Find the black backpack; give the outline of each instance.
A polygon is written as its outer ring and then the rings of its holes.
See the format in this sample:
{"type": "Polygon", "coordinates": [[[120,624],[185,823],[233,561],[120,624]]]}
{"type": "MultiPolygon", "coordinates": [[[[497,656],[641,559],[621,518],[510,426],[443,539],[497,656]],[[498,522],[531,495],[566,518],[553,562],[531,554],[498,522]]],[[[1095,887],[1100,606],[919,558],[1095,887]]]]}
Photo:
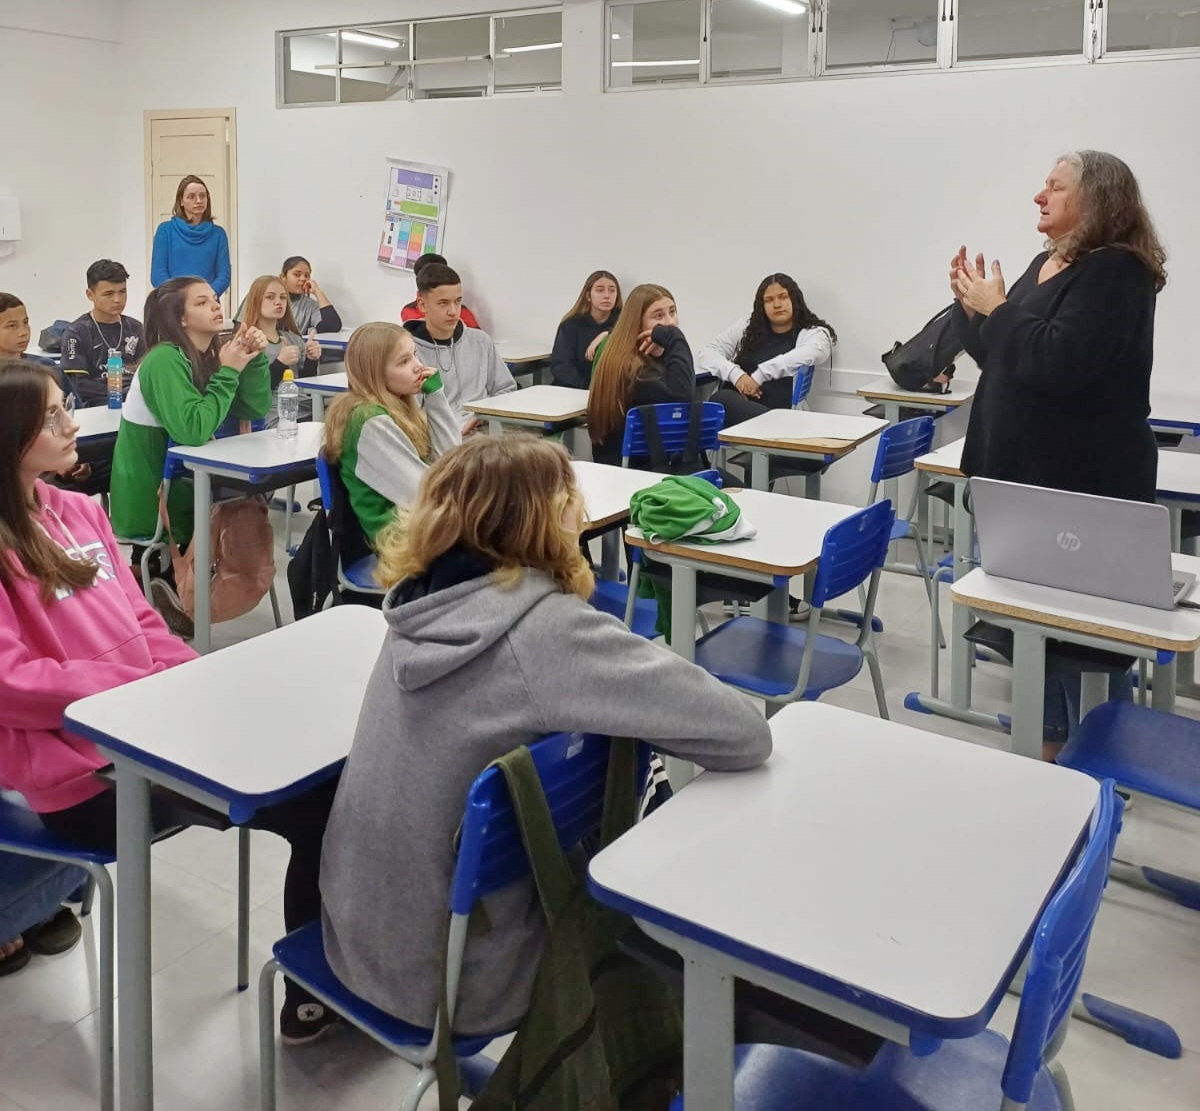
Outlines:
{"type": "Polygon", "coordinates": [[[57,318],[53,323],[41,330],[38,343],[42,350],[49,353],[58,354],[62,353],[62,343],[64,335],[71,322],[57,318]]]}
{"type": "Polygon", "coordinates": [[[952,379],[954,372],[954,360],[963,349],[953,329],[951,316],[954,305],[938,312],[915,336],[903,343],[897,342],[881,358],[892,378],[901,388],[914,391],[948,392],[948,385],[933,382],[940,374],[952,379]]]}

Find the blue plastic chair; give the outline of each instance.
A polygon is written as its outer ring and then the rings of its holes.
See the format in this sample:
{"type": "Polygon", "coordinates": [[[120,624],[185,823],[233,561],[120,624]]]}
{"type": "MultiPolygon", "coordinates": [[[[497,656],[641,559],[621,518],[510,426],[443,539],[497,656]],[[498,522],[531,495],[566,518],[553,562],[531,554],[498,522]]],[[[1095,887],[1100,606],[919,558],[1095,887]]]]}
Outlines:
{"type": "MultiPolygon", "coordinates": [[[[338,587],[358,593],[382,597],[387,592],[376,580],[377,557],[372,553],[363,556],[347,565],[341,560],[340,541],[335,544],[335,564],[338,587]]],[[[332,520],[335,513],[335,506],[342,510],[345,520],[356,521],[348,500],[348,496],[340,476],[321,452],[317,454],[316,467],[322,505],[328,518],[332,520]]]]}
{"type": "Polygon", "coordinates": [[[813,384],[815,369],[814,365],[800,365],[794,373],[791,406],[794,410],[806,403],[813,384]]]}
{"type": "Polygon", "coordinates": [[[658,469],[666,466],[666,458],[659,460],[651,442],[647,438],[642,411],[653,411],[664,457],[679,456],[686,452],[693,452],[699,455],[717,451],[720,446],[718,434],[723,426],[725,415],[723,407],[714,402],[671,402],[633,408],[627,413],[622,448],[622,467],[629,467],[631,458],[650,458],[650,469],[658,469]],[[692,411],[698,407],[699,413],[696,441],[691,443],[692,411]]]}
{"type": "MultiPolygon", "coordinates": [[[[1103,787],[1082,852],[1043,912],[1034,936],[1012,1040],[990,1030],[966,1039],[945,1041],[931,1054],[919,1057],[908,1047],[888,1042],[865,1070],[857,1070],[830,1059],[794,1049],[762,1045],[737,1047],[735,1080],[736,1111],[791,1111],[803,1107],[858,1111],[1071,1111],[1073,1106],[1066,1074],[1055,1058],[1065,1038],[1071,1008],[1082,974],[1092,926],[1099,908],[1120,819],[1121,804],[1108,781],[1103,787]]],[[[683,1111],[683,1098],[672,1103],[672,1111],[683,1111]]]]}
{"type": "Polygon", "coordinates": [[[872,620],[880,576],[890,540],[894,514],[890,500],[884,500],[857,512],[826,530],[810,598],[811,610],[805,630],[752,617],[736,617],[702,638],[696,645],[695,662],[722,681],[768,701],[768,713],[791,701],[816,699],[831,688],[845,684],[858,674],[865,659],[869,668],[881,718],[889,718],[873,637],[872,620]],[[822,607],[869,579],[862,621],[856,641],[850,642],[819,633],[822,607]]]}
{"type": "MultiPolygon", "coordinates": [[[[276,942],[273,959],[264,966],[260,979],[259,1010],[261,1109],[273,1111],[276,1105],[275,1080],[274,985],[276,971],[289,976],[359,1029],[420,1069],[400,1100],[403,1111],[414,1111],[434,1079],[438,1022],[452,1020],[471,912],[485,895],[529,876],[529,864],[503,774],[496,768],[487,768],[476,778],[469,792],[460,833],[457,861],[449,893],[450,923],[444,969],[451,1015],[438,1014],[433,1029],[410,1025],[369,1004],[342,984],[326,962],[320,919],[276,942]]],[[[611,745],[607,736],[559,732],[529,746],[563,849],[573,847],[600,830],[611,745]]],[[[452,1038],[459,1059],[473,1057],[503,1031],[493,1035],[452,1038]]],[[[649,751],[639,745],[637,784],[645,782],[649,751]]]]}

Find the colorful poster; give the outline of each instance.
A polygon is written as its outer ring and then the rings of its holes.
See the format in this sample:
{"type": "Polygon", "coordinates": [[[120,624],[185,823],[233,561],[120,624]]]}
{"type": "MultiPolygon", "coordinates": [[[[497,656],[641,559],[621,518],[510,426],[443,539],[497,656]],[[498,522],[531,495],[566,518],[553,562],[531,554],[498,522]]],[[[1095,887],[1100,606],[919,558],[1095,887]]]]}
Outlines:
{"type": "Polygon", "coordinates": [[[379,262],[390,267],[411,271],[416,261],[422,254],[440,251],[444,235],[449,173],[447,168],[388,158],[388,193],[377,257],[379,262]]]}

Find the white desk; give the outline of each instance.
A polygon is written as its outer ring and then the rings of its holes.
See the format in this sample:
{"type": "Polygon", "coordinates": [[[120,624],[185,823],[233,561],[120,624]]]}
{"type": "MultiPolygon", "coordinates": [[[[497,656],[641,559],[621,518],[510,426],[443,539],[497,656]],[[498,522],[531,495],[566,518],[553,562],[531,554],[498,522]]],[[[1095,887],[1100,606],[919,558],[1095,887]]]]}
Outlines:
{"type": "MultiPolygon", "coordinates": [[[[167,454],[194,473],[195,567],[204,568],[211,564],[211,538],[209,524],[212,502],[212,478],[224,477],[255,485],[274,483],[274,488],[286,487],[316,478],[316,460],[323,438],[323,422],[300,423],[296,437],[283,439],[272,429],[216,440],[197,447],[176,445],[167,454]]],[[[202,654],[211,647],[210,584],[208,575],[197,574],[195,580],[195,628],[194,647],[202,654]]],[[[287,528],[290,537],[292,499],[289,495],[287,507],[287,528]]]]}
{"type": "Polygon", "coordinates": [[[546,433],[559,431],[580,424],[587,416],[588,390],[549,385],[536,385],[525,389],[464,403],[463,409],[487,421],[490,435],[499,435],[506,424],[546,433]]]}
{"type": "Polygon", "coordinates": [[[977,382],[952,380],[950,393],[938,394],[922,391],[911,391],[900,388],[890,376],[885,376],[855,391],[859,396],[883,406],[886,420],[890,423],[898,422],[900,407],[913,408],[936,414],[954,409],[968,402],[973,398],[977,382]]]}
{"type": "Polygon", "coordinates": [[[754,490],[739,490],[733,494],[745,518],[758,529],[756,537],[714,544],[679,541],[651,544],[637,527],[626,529],[626,542],[672,568],[671,630],[672,649],[686,659],[694,660],[696,592],[696,572],[709,571],[772,584],[775,588],[767,600],[767,618],[783,624],[788,620],[788,586],[790,578],[815,569],[826,530],[862,508],[754,490]]]}
{"type": "Polygon", "coordinates": [[[348,391],[348,374],[344,371],[340,371],[294,380],[300,391],[310,396],[312,400],[312,415],[314,421],[322,421],[326,397],[331,397],[348,391]]]}
{"type": "Polygon", "coordinates": [[[322,348],[338,352],[344,352],[353,333],[356,329],[344,328],[336,332],[316,333],[316,339],[322,348]]]}
{"type": "Polygon", "coordinates": [[[635,493],[655,484],[663,478],[661,474],[636,469],[576,460],[572,462],[576,483],[584,497],[586,518],[581,535],[585,539],[600,533],[602,545],[601,577],[616,580],[619,560],[620,538],[619,526],[628,521],[630,500],[635,493]]]}
{"type": "MultiPolygon", "coordinates": [[[[752,487],[759,490],[769,489],[769,464],[771,456],[816,460],[829,464],[851,452],[864,441],[880,434],[889,422],[877,418],[843,415],[802,410],[773,410],[719,432],[719,440],[723,445],[747,451],[752,455],[752,487]]],[[[806,496],[813,499],[820,498],[820,471],[806,476],[806,496]]]]}
{"type": "Polygon", "coordinates": [[[118,931],[118,977],[120,1106],[127,1111],[153,1109],[153,1032],[150,963],[150,784],[156,782],[229,814],[234,823],[246,823],[256,811],[295,796],[337,774],[351,744],[366,684],[377,660],[385,628],[381,614],[370,608],[346,604],[147,678],[73,703],[65,712],[65,727],[95,743],[114,763],[117,783],[118,931]],[[322,693],[319,699],[273,697],[274,692],[294,688],[296,661],[320,661],[322,693]]]}
{"type": "Polygon", "coordinates": [[[1154,428],[1187,436],[1200,435],[1200,393],[1188,394],[1152,390],[1150,399],[1151,407],[1148,423],[1154,428]]]}
{"type": "Polygon", "coordinates": [[[517,339],[498,339],[493,342],[501,358],[515,373],[523,372],[528,365],[548,361],[552,355],[544,346],[544,341],[540,343],[517,339]]]}
{"type": "Polygon", "coordinates": [[[94,444],[110,440],[114,442],[118,433],[122,415],[122,409],[110,409],[105,406],[94,406],[86,408],[79,408],[74,411],[73,418],[79,426],[77,437],[77,444],[94,444]]]}
{"type": "Polygon", "coordinates": [[[1169,451],[1159,451],[1158,457],[1156,487],[1158,501],[1167,506],[1171,513],[1172,541],[1173,550],[1180,551],[1182,543],[1182,516],[1184,509],[1196,509],[1200,500],[1200,454],[1169,451]]]}
{"type": "Polygon", "coordinates": [[[771,719],[775,750],[765,765],[739,774],[706,772],[591,861],[589,886],[597,900],[633,915],[645,933],[684,956],[685,1089],[688,1111],[726,1111],[733,1106],[733,982],[740,977],[898,1042],[972,1036],[985,1027],[1023,959],[1034,924],[1076,851],[1100,795],[1097,782],[1063,769],[816,702],[788,705],[771,719]]]}

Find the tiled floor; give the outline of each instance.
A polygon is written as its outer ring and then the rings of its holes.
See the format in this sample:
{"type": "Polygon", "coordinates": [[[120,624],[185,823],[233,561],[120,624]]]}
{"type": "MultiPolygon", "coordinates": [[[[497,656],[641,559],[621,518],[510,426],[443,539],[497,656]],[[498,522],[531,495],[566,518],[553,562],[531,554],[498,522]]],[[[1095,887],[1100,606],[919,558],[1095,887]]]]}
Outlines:
{"type": "MultiPolygon", "coordinates": [[[[236,844],[235,834],[193,830],[155,846],[153,895],[156,1106],[174,1111],[235,1111],[258,1107],[255,991],[235,992],[236,844]]],[[[1085,978],[1086,990],[1159,1016],[1175,1026],[1186,1048],[1182,1060],[1168,1061],[1129,1046],[1111,1035],[1074,1021],[1063,1054],[1080,1111],[1195,1111],[1200,1098],[1200,915],[1120,884],[1109,888],[1096,928],[1085,978]]],[[[25,971],[0,981],[0,1111],[80,1111],[97,1106],[95,1039],[96,971],[93,925],[86,921],[83,943],[60,958],[37,958],[25,971]]],[[[337,1107],[342,1111],[394,1108],[408,1068],[353,1031],[343,1029],[309,1048],[280,1051],[280,1108],[293,1110],[337,1107]]],[[[880,652],[893,719],[975,742],[1004,746],[1003,736],[903,710],[903,695],[927,684],[928,609],[917,580],[886,576],[878,611],[886,623],[880,652]]],[[[1121,848],[1125,854],[1195,875],[1200,854],[1200,819],[1140,799],[1127,818],[1121,848]]],[[[281,895],[286,847],[269,834],[253,834],[251,968],[260,968],[283,929],[281,895]]],[[[1008,697],[1007,673],[993,664],[979,666],[974,686],[980,704],[1001,708],[1008,697]]],[[[270,628],[270,611],[265,603],[255,613],[215,630],[217,647],[270,628]]],[[[876,713],[866,674],[827,700],[864,713],[876,713]]],[[[994,1026],[1009,1029],[1017,1004],[1010,998],[1002,1004],[994,1026]]],[[[280,559],[279,588],[285,614],[290,613],[280,559]]],[[[293,697],[310,696],[298,682],[293,697]]]]}

